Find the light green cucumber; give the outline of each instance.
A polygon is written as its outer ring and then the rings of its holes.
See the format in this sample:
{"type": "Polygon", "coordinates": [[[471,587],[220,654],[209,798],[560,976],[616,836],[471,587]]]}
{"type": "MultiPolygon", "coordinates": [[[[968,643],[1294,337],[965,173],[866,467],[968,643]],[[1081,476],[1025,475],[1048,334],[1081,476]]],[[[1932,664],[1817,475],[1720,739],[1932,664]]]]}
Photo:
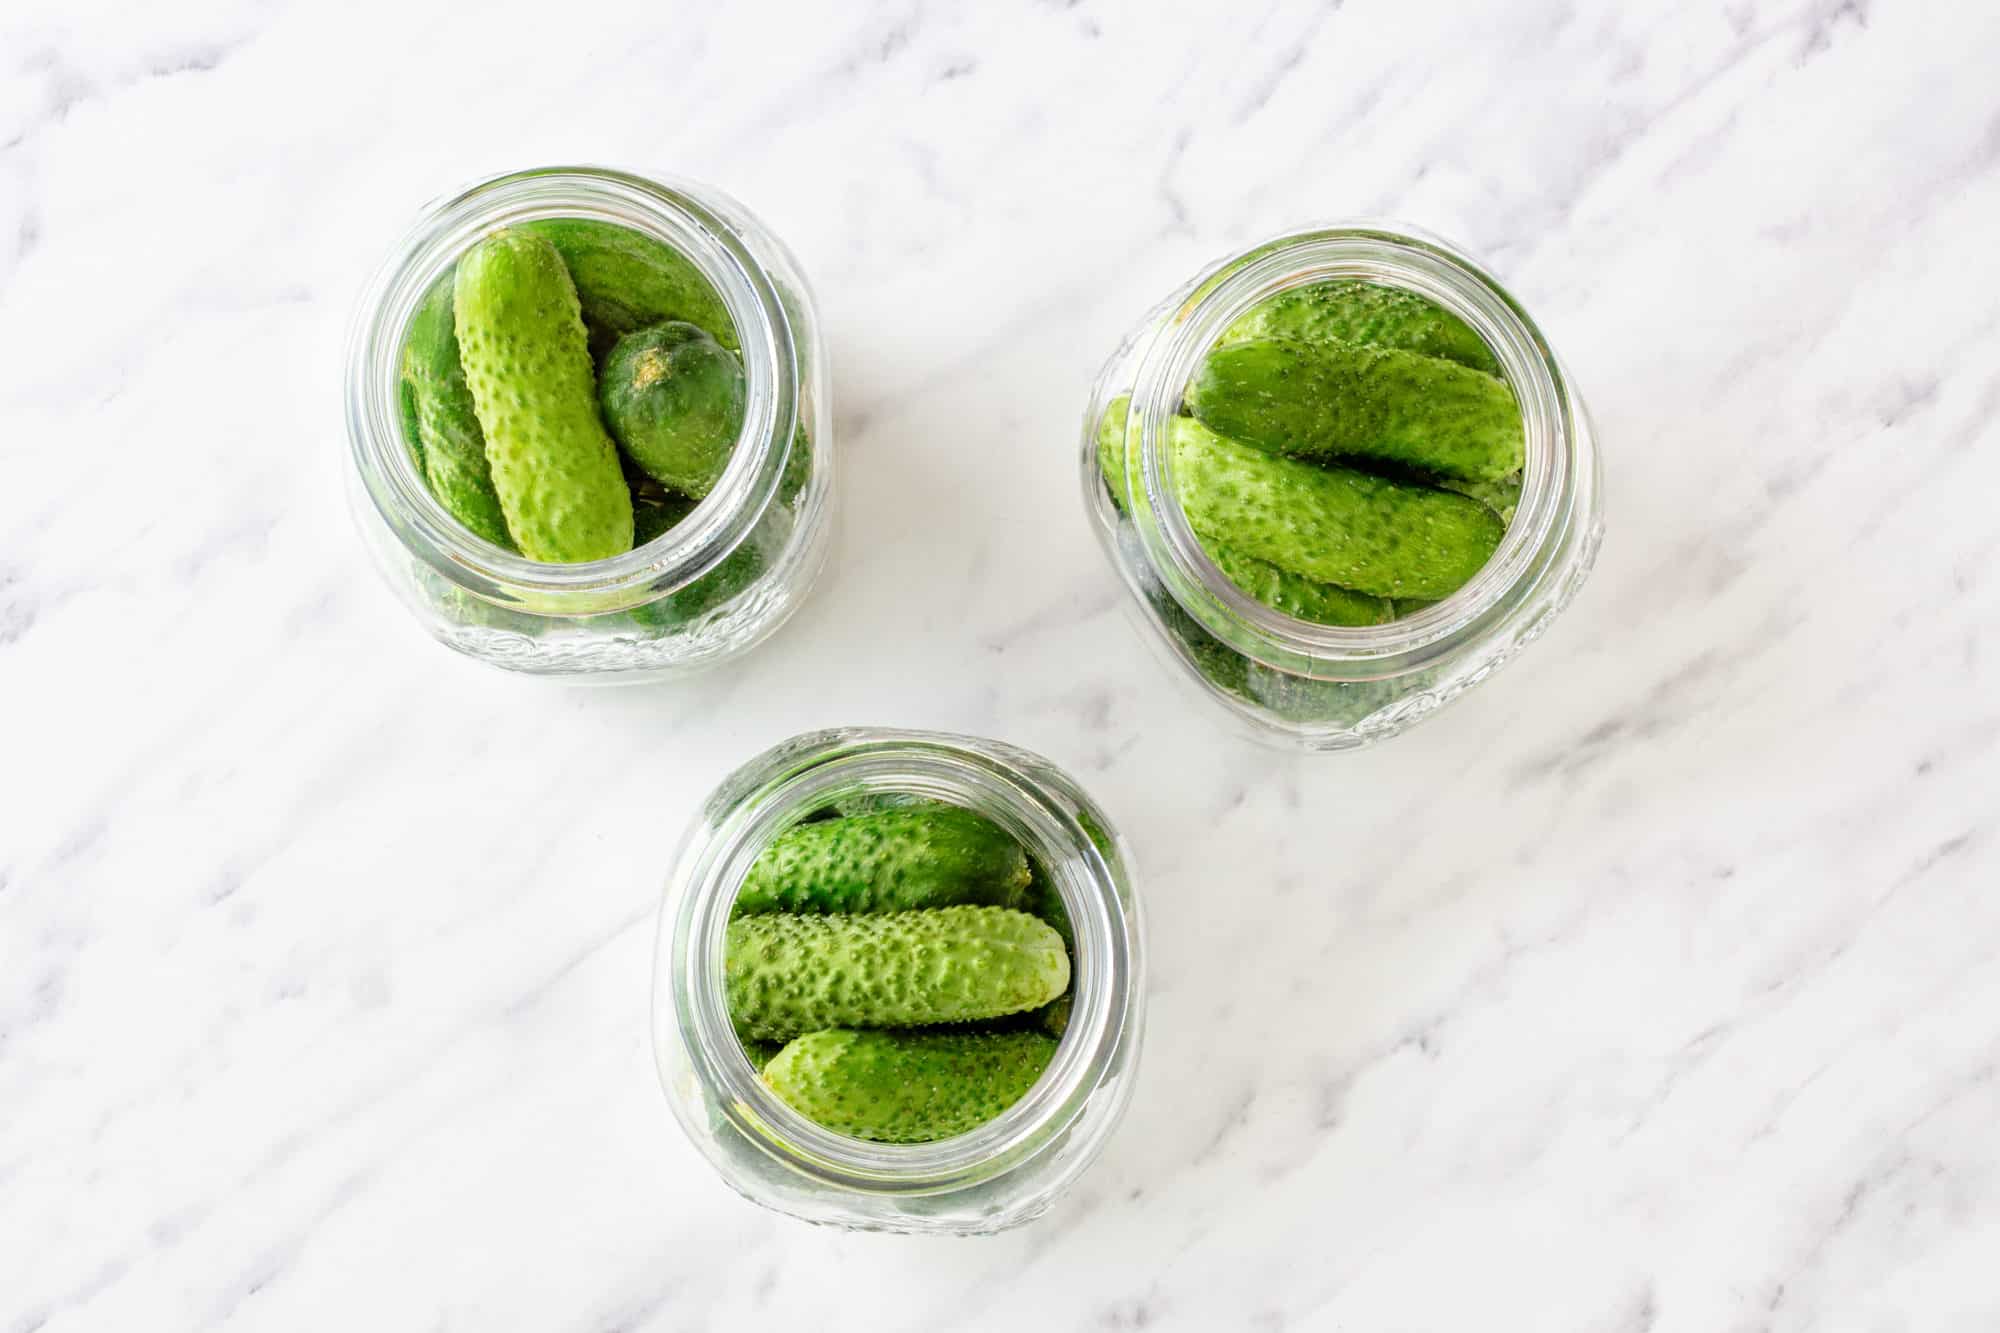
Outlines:
{"type": "Polygon", "coordinates": [[[454,288],[455,322],[461,360],[483,434],[494,485],[509,530],[524,555],[539,561],[569,563],[607,558],[631,549],[634,529],[632,504],[614,445],[599,420],[593,372],[576,295],[560,256],[546,240],[519,229],[501,229],[476,242],[459,260],[454,288]]]}
{"type": "Polygon", "coordinates": [[[783,1101],[823,1127],[858,1138],[887,1143],[931,1142],[969,1132],[1004,1112],[1032,1087],[1054,1055],[1056,1043],[1043,1033],[1028,1031],[981,1033],[909,1033],[833,1030],[809,1033],[791,1041],[765,1069],[764,1080],[783,1101]]]}
{"type": "Polygon", "coordinates": [[[1497,480],[1522,468],[1525,441],[1520,411],[1504,382],[1465,366],[1397,348],[1265,339],[1217,347],[1208,354],[1186,392],[1191,413],[1217,433],[1282,455],[1316,459],[1371,459],[1469,480],[1497,480]]]}
{"type": "MultiPolygon", "coordinates": [[[[1364,626],[1384,623],[1393,617],[1387,600],[1317,581],[1261,560],[1215,537],[1203,537],[1202,546],[1224,575],[1250,596],[1284,614],[1326,625],[1364,626]]],[[[1129,396],[1119,396],[1107,407],[1097,431],[1097,455],[1101,471],[1117,507],[1124,510],[1126,420],[1129,396]]],[[[1186,429],[1177,423],[1172,429],[1186,429]]]]}
{"type": "Polygon", "coordinates": [[[1280,337],[1310,343],[1337,342],[1396,348],[1451,361],[1497,377],[1500,368],[1489,347],[1465,322],[1432,301],[1410,290],[1365,280],[1343,279],[1298,286],[1266,299],[1230,325],[1219,341],[1229,343],[1280,337]]]}
{"type": "Polygon", "coordinates": [[[1198,422],[1177,417],[1174,436],[1176,485],[1185,514],[1202,541],[1221,541],[1249,555],[1313,579],[1381,597],[1441,598],[1470,579],[1493,553],[1505,528],[1483,504],[1453,493],[1400,483],[1348,468],[1316,465],[1282,457],[1222,437],[1198,422]]]}
{"type": "Polygon", "coordinates": [[[600,357],[623,335],[654,324],[676,320],[689,322],[707,331],[727,349],[738,349],[736,330],[720,294],[691,261],[674,248],[630,227],[594,219],[560,218],[526,222],[522,227],[554,244],[571,275],[591,337],[592,352],[600,357]]]}
{"type": "Polygon", "coordinates": [[[642,328],[619,338],[603,362],[598,379],[599,400],[606,425],[627,456],[658,481],[698,500],[709,494],[727,465],[743,423],[746,379],[737,357],[700,328],[683,320],[642,328]]]}
{"type": "Polygon", "coordinates": [[[733,910],[738,915],[777,912],[830,913],[888,913],[965,904],[1018,907],[1031,876],[1025,852],[1011,836],[982,816],[957,806],[939,805],[883,809],[844,818],[796,825],[778,836],[761,853],[746,876],[733,910]]]}
{"type": "Polygon", "coordinates": [[[835,1027],[908,1027],[979,1020],[1036,1008],[1064,993],[1071,977],[1067,952],[1053,928],[1025,913],[998,907],[960,906],[880,915],[798,915],[779,913],[737,917],[725,929],[724,985],[731,1017],[742,1038],[787,1040],[802,1033],[835,1027]]]}
{"type": "Polygon", "coordinates": [[[483,434],[462,367],[454,317],[454,274],[448,271],[433,284],[413,315],[401,351],[401,380],[414,420],[414,440],[427,487],[443,507],[471,532],[510,551],[515,550],[490,473],[483,434]]]}

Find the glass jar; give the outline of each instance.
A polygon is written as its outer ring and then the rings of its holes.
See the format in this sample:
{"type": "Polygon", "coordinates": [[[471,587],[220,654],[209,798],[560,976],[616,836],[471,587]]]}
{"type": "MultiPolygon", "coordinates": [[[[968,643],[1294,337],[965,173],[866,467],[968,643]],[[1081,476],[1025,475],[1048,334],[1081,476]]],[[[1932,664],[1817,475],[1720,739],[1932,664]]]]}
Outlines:
{"type": "Polygon", "coordinates": [[[1037,755],[987,740],[920,731],[841,729],[799,735],[734,772],[709,798],[680,849],[661,913],[655,970],[653,1028],[660,1078],[681,1126],[728,1183],[751,1201],[813,1222],[847,1229],[946,1234],[984,1234],[1023,1223],[1042,1213],[1094,1159],[1123,1113],[1132,1087],[1144,1011],[1144,964],[1138,909],[1125,848],[1100,809],[1067,777],[1037,755]],[[781,831],[837,799],[877,793],[907,793],[950,802],[981,814],[1014,836],[1057,885],[1074,930],[1072,1016],[1049,1066],[1023,1099],[979,1128],[948,1140],[908,1145],[867,1142],[825,1129],[780,1101],[760,1079],[729,1024],[722,972],[724,933],[741,881],[760,852],[781,831]]]}
{"type": "Polygon", "coordinates": [[[1543,336],[1514,298],[1464,252],[1407,226],[1350,223],[1291,232],[1220,262],[1179,289],[1144,318],[1110,358],[1096,383],[1083,428],[1082,467],[1086,504],[1110,559],[1124,579],[1155,643],[1165,648],[1175,668],[1264,739],[1308,750],[1347,750],[1398,733],[1486,678],[1541,633],[1575,594],[1593,563],[1602,534],[1598,454],[1587,410],[1543,336]],[[1410,289],[1464,320],[1491,348],[1524,416],[1525,460],[1520,505],[1496,552],[1474,578],[1442,601],[1382,625],[1338,628],[1295,619],[1256,602],[1227,579],[1202,550],[1176,497],[1167,428],[1206,352],[1235,320],[1278,291],[1334,279],[1363,279],[1410,289]],[[1113,400],[1129,393],[1123,493],[1114,497],[1098,466],[1097,431],[1113,400]]]}
{"type": "Polygon", "coordinates": [[[643,178],[599,167],[526,170],[481,182],[426,207],[366,291],[350,337],[346,386],[351,506],[372,556],[394,590],[435,638],[468,656],[523,673],[625,680],[656,677],[713,664],[746,650],[773,632],[797,608],[825,560],[831,501],[830,413],[816,315],[795,259],[750,213],[711,187],[643,178]],[[547,218],[582,218],[620,224],[674,247],[695,266],[720,295],[735,327],[746,381],[746,415],[730,461],[711,494],[662,536],[619,556],[577,564],[538,563],[503,549],[461,526],[429,492],[406,442],[399,382],[401,348],[420,300],[474,240],[497,227],[547,218]]]}

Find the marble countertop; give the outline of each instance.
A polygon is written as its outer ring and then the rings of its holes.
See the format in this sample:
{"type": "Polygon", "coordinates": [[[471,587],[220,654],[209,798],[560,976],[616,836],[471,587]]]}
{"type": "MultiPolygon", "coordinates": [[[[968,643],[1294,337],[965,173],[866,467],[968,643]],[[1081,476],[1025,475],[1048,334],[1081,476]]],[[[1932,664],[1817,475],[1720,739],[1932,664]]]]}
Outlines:
{"type": "Polygon", "coordinates": [[[26,0],[0,19],[0,1259],[0,1330],[1135,1329],[1947,1331],[2000,1328],[2000,223],[2000,16],[1983,4],[1267,5],[492,5],[26,0]],[[343,509],[340,349],[355,292],[422,199],[495,170],[583,159],[708,179],[750,204],[797,251],[818,292],[833,360],[842,507],[832,566],[798,619],[743,663],[680,686],[586,691],[492,674],[430,645],[375,579],[343,509]],[[793,732],[850,722],[995,735],[1048,753],[1100,796],[1138,853],[1155,974],[1143,1070],[1130,1116],[1078,1190],[1032,1227],[976,1242],[834,1234],[761,1211],[728,1192],[671,1124],[648,1052],[648,969],[663,864],[698,800],[728,768],[793,732]],[[1137,313],[1210,258],[1293,223],[1364,213],[1412,219],[1480,253],[1538,315],[1591,399],[1606,452],[1608,542],[1583,596],[1525,657],[1435,720],[1365,755],[1293,759],[1252,745],[1198,709],[1142,645],[1075,497],[1076,422],[1097,363],[1137,313]]]}

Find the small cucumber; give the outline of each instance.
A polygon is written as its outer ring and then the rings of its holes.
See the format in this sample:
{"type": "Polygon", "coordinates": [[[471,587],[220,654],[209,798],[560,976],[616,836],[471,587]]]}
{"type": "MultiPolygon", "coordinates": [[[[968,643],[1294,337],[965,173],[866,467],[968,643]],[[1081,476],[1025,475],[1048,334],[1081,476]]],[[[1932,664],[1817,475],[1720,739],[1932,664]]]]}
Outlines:
{"type": "Polygon", "coordinates": [[[1497,377],[1501,370],[1489,347],[1466,323],[1431,300],[1409,290],[1375,282],[1349,279],[1316,283],[1287,290],[1265,300],[1230,325],[1220,340],[1223,344],[1277,337],[1311,343],[1335,342],[1398,348],[1451,361],[1497,377]]]}
{"type": "Polygon", "coordinates": [[[613,223],[586,218],[555,218],[524,223],[521,228],[547,240],[556,248],[573,279],[584,319],[590,328],[592,352],[601,357],[620,336],[665,321],[687,321],[705,330],[729,350],[738,348],[737,333],[721,296],[690,260],[671,246],[634,229],[613,223]]]}
{"type": "Polygon", "coordinates": [[[1525,438],[1519,409],[1504,381],[1455,363],[1396,348],[1266,339],[1217,347],[1208,354],[1187,391],[1187,403],[1194,416],[1217,433],[1283,455],[1316,459],[1353,458],[1376,460],[1471,480],[1497,480],[1522,468],[1525,438]]]}
{"type": "Polygon", "coordinates": [[[605,359],[598,380],[599,400],[607,426],[626,454],[654,479],[697,500],[706,496],[721,477],[742,427],[745,407],[744,372],[734,355],[696,325],[685,322],[670,322],[631,332],[618,339],[605,359]]]}
{"type": "Polygon", "coordinates": [[[794,825],[766,846],[748,872],[733,909],[740,916],[774,912],[833,913],[890,913],[963,904],[1018,907],[1031,876],[1025,853],[1012,837],[984,817],[956,806],[940,805],[885,809],[838,819],[794,825]]]}
{"type": "Polygon", "coordinates": [[[1034,1031],[956,1034],[830,1030],[808,1033],[790,1042],[764,1070],[765,1083],[789,1106],[828,1129],[862,1139],[891,1143],[931,1142],[969,1132],[1004,1112],[1032,1087],[1055,1054],[1056,1042],[1034,1031]]]}
{"type": "Polygon", "coordinates": [[[518,229],[502,229],[475,243],[459,260],[454,287],[455,325],[464,371],[484,436],[494,485],[508,528],[523,554],[534,560],[569,563],[607,558],[631,549],[634,529],[632,504],[613,443],[599,420],[592,366],[574,289],[560,256],[545,239],[518,229]]]}
{"type": "Polygon", "coordinates": [[[433,284],[413,315],[402,348],[401,366],[402,384],[413,413],[421,469],[430,492],[453,517],[477,535],[510,551],[515,550],[490,473],[484,438],[462,367],[454,317],[454,274],[449,271],[433,284]]]}
{"type": "Polygon", "coordinates": [[[805,1032],[834,1027],[908,1027],[985,1019],[1039,1007],[1066,991],[1070,978],[1069,958],[1056,931],[1026,913],[997,907],[961,906],[879,915],[797,915],[778,913],[735,918],[726,928],[724,982],[731,1018],[743,1038],[786,1040],[805,1032]]]}
{"type": "Polygon", "coordinates": [[[1221,541],[1249,555],[1310,578],[1381,597],[1439,598],[1449,594],[1475,575],[1497,546],[1504,529],[1497,517],[1479,502],[1448,492],[1399,483],[1351,469],[1317,465],[1277,456],[1220,436],[1196,421],[1175,419],[1175,483],[1190,524],[1204,541],[1221,541]]]}

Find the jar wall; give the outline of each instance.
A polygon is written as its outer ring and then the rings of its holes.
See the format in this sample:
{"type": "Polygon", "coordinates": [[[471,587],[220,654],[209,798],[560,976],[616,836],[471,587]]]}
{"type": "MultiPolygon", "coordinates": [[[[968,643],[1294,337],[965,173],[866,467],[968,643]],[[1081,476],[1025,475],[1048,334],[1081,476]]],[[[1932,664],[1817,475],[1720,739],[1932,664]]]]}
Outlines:
{"type": "Polygon", "coordinates": [[[1592,566],[1602,534],[1598,450],[1588,411],[1532,321],[1491,277],[1451,246],[1403,226],[1344,224],[1292,233],[1227,258],[1184,284],[1137,323],[1099,372],[1084,419],[1079,463],[1085,506],[1147,641],[1209,707],[1219,707],[1255,740],[1322,752],[1352,749],[1399,733],[1474,687],[1541,634],[1580,587],[1592,566]],[[1137,440],[1149,411],[1154,427],[1177,410],[1187,373],[1224,326],[1276,290],[1340,276],[1411,285],[1493,337],[1510,385],[1537,405],[1529,420],[1531,473],[1518,526],[1491,564],[1506,565],[1433,606],[1385,626],[1333,631],[1292,621],[1296,635],[1272,627],[1276,613],[1244,615],[1215,594],[1227,581],[1201,556],[1198,569],[1177,569],[1148,513],[1173,507],[1170,496],[1147,493],[1135,449],[1123,493],[1100,470],[1099,431],[1113,402],[1130,394],[1130,438],[1137,440]]]}
{"type": "Polygon", "coordinates": [[[392,590],[433,638],[464,655],[516,672],[622,682],[669,676],[715,664],[748,650],[774,631],[805,598],[825,561],[832,510],[833,457],[826,366],[810,289],[790,252],[743,207],[711,187],[630,176],[596,167],[521,172],[481,183],[426,208],[363,300],[350,346],[346,405],[354,465],[348,471],[350,507],[371,557],[392,590]],[[395,364],[415,301],[477,235],[499,225],[552,217],[594,217],[647,233],[685,253],[721,293],[736,324],[749,386],[745,426],[728,471],[711,496],[665,535],[615,559],[571,566],[533,566],[460,528],[429,495],[402,440],[395,364]]]}
{"type": "Polygon", "coordinates": [[[1128,1102],[1144,1022],[1144,957],[1137,902],[1126,847],[1100,809],[1069,779],[1042,758],[997,742],[938,733],[844,728],[797,737],[753,760],[719,786],[685,837],[663,903],[655,968],[654,1041],[662,1085],[681,1128],[731,1187],[755,1203],[813,1222],[845,1229],[944,1234],[983,1234],[1018,1225],[1043,1213],[1097,1156],[1128,1102]],[[832,1133],[799,1116],[764,1087],[729,1026],[720,987],[720,935],[744,871],[773,836],[829,802],[863,793],[911,792],[972,808],[1014,834],[1059,885],[1076,934],[1071,1022],[1041,1080],[1012,1108],[969,1134],[926,1145],[875,1144],[832,1133]]]}

